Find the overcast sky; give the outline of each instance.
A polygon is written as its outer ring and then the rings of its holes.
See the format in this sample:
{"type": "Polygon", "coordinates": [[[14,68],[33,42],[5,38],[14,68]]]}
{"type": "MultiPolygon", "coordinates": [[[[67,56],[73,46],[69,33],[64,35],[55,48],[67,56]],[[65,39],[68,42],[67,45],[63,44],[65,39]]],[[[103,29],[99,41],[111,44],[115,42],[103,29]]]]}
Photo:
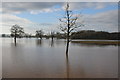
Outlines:
{"type": "MultiPolygon", "coordinates": [[[[59,23],[59,18],[61,18],[64,14],[64,8],[66,4],[67,3],[61,2],[3,2],[2,5],[2,11],[0,11],[0,14],[2,14],[2,23],[1,22],[0,24],[2,24],[2,27],[1,26],[0,29],[2,28],[2,32],[2,33],[6,33],[8,34],[10,33],[10,29],[12,25],[17,24],[24,28],[25,32],[34,34],[36,30],[41,29],[46,33],[50,33],[49,32],[54,30],[55,31],[59,31],[58,26],[59,28],[60,21],[59,23]]],[[[70,3],[70,8],[75,14],[77,13],[81,13],[81,15],[78,21],[78,22],[83,21],[85,26],[84,26],[79,29],[84,30],[90,30],[105,31],[114,32],[118,31],[118,3],[116,2],[75,2],[73,3],[74,2],[70,3]]]]}

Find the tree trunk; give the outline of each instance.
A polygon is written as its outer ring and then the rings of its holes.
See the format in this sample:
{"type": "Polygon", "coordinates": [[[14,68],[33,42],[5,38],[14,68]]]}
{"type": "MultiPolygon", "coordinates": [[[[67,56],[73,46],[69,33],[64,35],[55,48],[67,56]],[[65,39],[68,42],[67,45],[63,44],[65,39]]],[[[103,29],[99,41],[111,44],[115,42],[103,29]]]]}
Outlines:
{"type": "Polygon", "coordinates": [[[15,47],[16,45],[16,37],[15,35],[14,39],[15,47]]]}
{"type": "Polygon", "coordinates": [[[40,39],[42,39],[42,35],[40,35],[40,39]]]}
{"type": "Polygon", "coordinates": [[[68,54],[69,46],[69,39],[67,39],[66,50],[66,55],[68,58],[68,54]]]}
{"type": "Polygon", "coordinates": [[[70,30],[69,21],[69,11],[67,9],[67,23],[68,21],[67,26],[68,27],[67,34],[67,38],[66,51],[66,56],[68,57],[69,44],[69,35],[70,31],[68,30],[70,30]]]}
{"type": "Polygon", "coordinates": [[[53,37],[52,35],[52,39],[53,41],[53,37]]]}
{"type": "Polygon", "coordinates": [[[16,32],[15,30],[14,42],[16,47],[16,35],[17,37],[16,32]]]}

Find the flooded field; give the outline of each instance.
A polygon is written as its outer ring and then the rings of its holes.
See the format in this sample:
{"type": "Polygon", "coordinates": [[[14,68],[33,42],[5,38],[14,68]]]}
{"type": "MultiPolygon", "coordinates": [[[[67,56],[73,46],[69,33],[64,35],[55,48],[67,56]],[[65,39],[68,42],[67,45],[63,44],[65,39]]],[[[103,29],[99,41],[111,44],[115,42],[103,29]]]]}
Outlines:
{"type": "Polygon", "coordinates": [[[2,49],[2,74],[3,78],[117,78],[118,76],[118,46],[116,45],[100,45],[75,43],[70,43],[69,52],[69,56],[67,59],[65,53],[65,49],[66,43],[65,45],[65,40],[54,39],[53,41],[50,39],[46,39],[40,40],[35,38],[27,39],[23,38],[21,39],[17,39],[17,45],[15,46],[12,38],[1,38],[2,42],[0,42],[2,49]]]}

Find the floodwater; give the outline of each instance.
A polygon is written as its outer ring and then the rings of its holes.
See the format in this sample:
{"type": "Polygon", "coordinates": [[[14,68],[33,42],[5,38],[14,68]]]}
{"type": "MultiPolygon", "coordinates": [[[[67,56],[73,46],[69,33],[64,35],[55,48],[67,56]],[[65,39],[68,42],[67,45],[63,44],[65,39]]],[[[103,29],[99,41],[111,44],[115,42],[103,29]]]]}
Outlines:
{"type": "Polygon", "coordinates": [[[90,44],[70,43],[69,51],[69,55],[68,58],[66,57],[65,52],[65,40],[54,39],[53,41],[50,39],[45,39],[41,40],[33,38],[29,39],[21,38],[23,39],[17,39],[17,45],[15,46],[12,38],[2,38],[0,44],[2,43],[2,77],[5,78],[117,78],[118,76],[118,46],[114,45],[98,45],[90,44]]]}

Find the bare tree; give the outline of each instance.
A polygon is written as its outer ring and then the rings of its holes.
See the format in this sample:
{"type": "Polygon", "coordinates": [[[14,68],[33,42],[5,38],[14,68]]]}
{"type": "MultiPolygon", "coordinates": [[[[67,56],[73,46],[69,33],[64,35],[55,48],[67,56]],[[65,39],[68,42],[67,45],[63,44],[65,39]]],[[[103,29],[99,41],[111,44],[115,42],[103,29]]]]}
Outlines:
{"type": "Polygon", "coordinates": [[[17,37],[21,37],[24,32],[24,29],[18,25],[16,24],[12,26],[11,29],[11,36],[14,37],[14,40],[16,46],[16,39],[17,37]]]}
{"type": "Polygon", "coordinates": [[[37,30],[36,33],[36,37],[42,39],[43,35],[43,31],[41,30],[37,30]]]}
{"type": "Polygon", "coordinates": [[[59,19],[61,23],[62,21],[62,24],[60,24],[60,30],[64,32],[65,32],[67,41],[66,48],[66,56],[68,56],[69,43],[70,41],[71,33],[75,31],[77,29],[83,25],[83,24],[79,22],[78,24],[77,21],[79,17],[79,16],[72,13],[74,12],[69,9],[70,7],[69,8],[69,4],[68,2],[65,8],[65,16],[63,18],[59,19]]]}

